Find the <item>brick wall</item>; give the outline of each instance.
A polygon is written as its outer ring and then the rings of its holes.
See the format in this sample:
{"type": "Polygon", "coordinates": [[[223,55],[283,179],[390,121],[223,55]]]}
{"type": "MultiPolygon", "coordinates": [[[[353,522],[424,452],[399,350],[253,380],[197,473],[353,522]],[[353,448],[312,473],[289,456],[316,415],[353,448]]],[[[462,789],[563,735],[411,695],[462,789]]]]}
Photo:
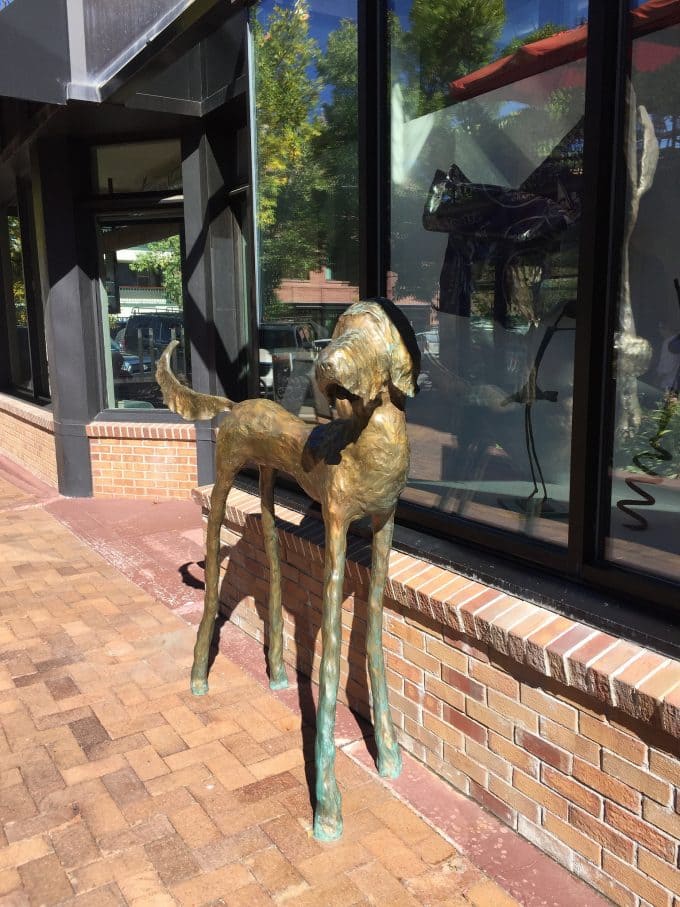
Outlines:
{"type": "Polygon", "coordinates": [[[54,426],[52,413],[46,409],[0,393],[0,452],[16,462],[47,483],[56,488],[58,483],[54,436],[54,426]]]}
{"type": "MultiPolygon", "coordinates": [[[[680,769],[680,664],[411,557],[393,551],[385,607],[385,644],[392,711],[403,747],[620,906],[679,907],[680,769]]],[[[283,563],[286,662],[317,679],[319,662],[323,529],[318,521],[279,507],[283,563]]],[[[231,492],[222,539],[229,553],[224,565],[222,600],[233,621],[254,637],[265,642],[267,568],[258,516],[259,501],[244,491],[231,492]]],[[[361,540],[350,542],[343,619],[341,698],[363,715],[368,715],[368,685],[364,654],[369,551],[361,540]]],[[[202,488],[195,496],[207,511],[207,490],[202,488]]]]}
{"type": "Polygon", "coordinates": [[[87,427],[93,476],[93,495],[101,497],[122,497],[187,498],[196,483],[197,474],[195,432],[193,425],[94,422],[87,427]]]}

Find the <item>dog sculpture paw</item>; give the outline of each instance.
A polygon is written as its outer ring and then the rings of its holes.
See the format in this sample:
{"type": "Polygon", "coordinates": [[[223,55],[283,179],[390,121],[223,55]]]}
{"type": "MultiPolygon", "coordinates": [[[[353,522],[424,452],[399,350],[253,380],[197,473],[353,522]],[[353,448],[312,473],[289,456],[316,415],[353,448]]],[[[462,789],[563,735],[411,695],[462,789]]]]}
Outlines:
{"type": "Polygon", "coordinates": [[[192,679],[191,684],[191,691],[194,696],[202,696],[207,694],[209,689],[207,679],[192,679]]]}
{"type": "Polygon", "coordinates": [[[398,747],[394,752],[385,757],[379,757],[377,761],[378,772],[381,777],[392,779],[396,779],[401,774],[402,768],[402,761],[401,754],[398,747]]]}

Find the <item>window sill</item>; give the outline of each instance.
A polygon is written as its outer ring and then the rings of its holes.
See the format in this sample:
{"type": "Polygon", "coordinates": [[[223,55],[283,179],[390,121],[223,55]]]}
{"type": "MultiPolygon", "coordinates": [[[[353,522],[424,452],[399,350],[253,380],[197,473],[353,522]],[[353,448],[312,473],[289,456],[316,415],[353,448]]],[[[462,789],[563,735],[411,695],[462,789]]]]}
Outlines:
{"type": "Polygon", "coordinates": [[[54,434],[54,422],[53,413],[44,406],[34,402],[29,402],[6,393],[0,393],[0,412],[13,416],[29,424],[54,434]]]}
{"type": "Polygon", "coordinates": [[[118,422],[111,422],[97,421],[86,425],[86,433],[88,438],[105,438],[126,440],[130,439],[139,440],[168,440],[195,441],[196,434],[194,425],[184,422],[177,424],[170,423],[118,422]]]}

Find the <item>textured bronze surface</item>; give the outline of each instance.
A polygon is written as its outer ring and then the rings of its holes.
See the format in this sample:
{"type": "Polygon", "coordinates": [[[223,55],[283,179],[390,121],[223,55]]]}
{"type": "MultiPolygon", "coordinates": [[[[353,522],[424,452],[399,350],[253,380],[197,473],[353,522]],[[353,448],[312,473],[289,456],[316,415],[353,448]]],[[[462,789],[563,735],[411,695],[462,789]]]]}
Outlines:
{"type": "Polygon", "coordinates": [[[188,419],[204,419],[228,411],[217,435],[216,479],[212,493],[207,535],[205,604],[194,653],[191,687],[196,696],[207,692],[208,655],[218,608],[219,538],[227,497],[235,476],[247,461],[259,465],[265,547],[270,562],[269,653],[270,686],[277,689],[288,685],[282,656],[283,630],[278,534],[275,527],[273,489],[277,469],[292,474],[309,496],[321,504],[326,534],[319,706],[317,716],[315,837],[326,841],[336,838],[342,833],[341,800],[335,777],[334,727],[340,663],[341,611],[347,532],[350,522],[370,515],[374,532],[368,618],[367,651],[379,769],[383,776],[395,777],[401,769],[401,759],[390,714],[382,647],[382,604],[397,499],[407,481],[409,453],[404,411],[405,397],[415,395],[420,358],[413,330],[393,304],[382,300],[355,303],[339,319],[331,342],[321,353],[315,367],[317,385],[337,411],[338,418],[327,424],[311,427],[273,401],[258,398],[236,403],[224,398],[200,394],[182,385],[170,371],[170,356],[176,343],[169,344],[158,363],[157,379],[168,407],[188,419]]]}

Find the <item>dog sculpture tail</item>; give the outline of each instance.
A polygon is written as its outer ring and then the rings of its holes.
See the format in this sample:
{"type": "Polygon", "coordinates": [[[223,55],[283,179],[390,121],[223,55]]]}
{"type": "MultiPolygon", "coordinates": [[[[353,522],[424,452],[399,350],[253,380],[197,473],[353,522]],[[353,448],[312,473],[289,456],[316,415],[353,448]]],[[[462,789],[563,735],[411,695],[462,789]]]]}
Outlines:
{"type": "Polygon", "coordinates": [[[174,340],[169,343],[158,360],[156,372],[156,379],[161,389],[164,401],[170,410],[177,413],[187,420],[205,420],[210,419],[221,412],[228,411],[234,406],[233,402],[227,398],[200,393],[185,386],[173,374],[170,364],[170,358],[174,350],[178,345],[178,341],[174,340]]]}

